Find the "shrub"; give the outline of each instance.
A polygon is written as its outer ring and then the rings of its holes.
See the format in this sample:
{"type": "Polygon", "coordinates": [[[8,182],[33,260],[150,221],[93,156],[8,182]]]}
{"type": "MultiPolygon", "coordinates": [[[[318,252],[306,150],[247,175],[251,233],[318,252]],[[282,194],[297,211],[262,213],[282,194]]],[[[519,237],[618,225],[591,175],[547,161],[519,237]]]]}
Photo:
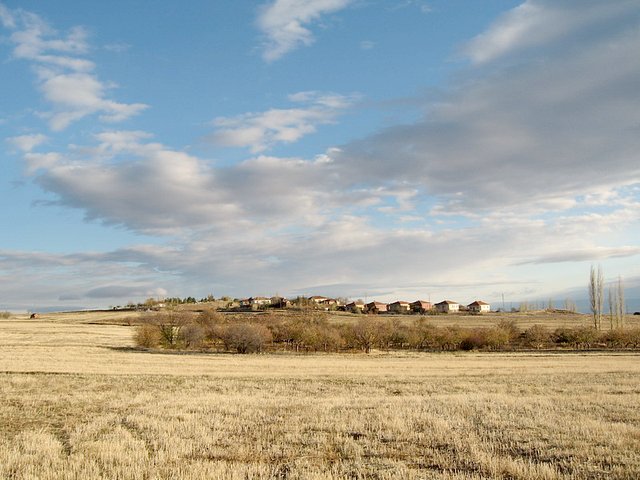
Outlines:
{"type": "Polygon", "coordinates": [[[575,348],[588,348],[599,339],[599,333],[594,327],[577,327],[572,329],[560,328],[555,330],[553,336],[554,342],[558,344],[569,345],[573,346],[575,348]]]}
{"type": "Polygon", "coordinates": [[[388,347],[396,348],[400,349],[411,345],[412,338],[411,327],[407,326],[397,319],[390,319],[388,322],[388,347]]]}
{"type": "Polygon", "coordinates": [[[433,349],[439,347],[437,340],[438,328],[432,324],[424,317],[421,317],[415,321],[409,332],[409,343],[412,348],[423,350],[433,349]]]}
{"type": "Polygon", "coordinates": [[[628,329],[620,328],[612,330],[603,335],[603,339],[609,347],[628,348],[638,348],[640,345],[640,328],[629,328],[628,329]]]}
{"type": "Polygon", "coordinates": [[[391,331],[389,322],[386,319],[366,317],[361,319],[350,329],[345,332],[347,337],[347,342],[352,348],[356,348],[368,353],[375,347],[385,347],[389,344],[391,331]]]}
{"type": "Polygon", "coordinates": [[[519,336],[519,329],[515,329],[510,326],[505,327],[500,326],[483,331],[484,340],[483,346],[493,350],[499,350],[510,344],[510,342],[519,336]]]}
{"type": "Polygon", "coordinates": [[[157,329],[160,335],[160,341],[162,345],[168,348],[177,348],[180,337],[180,330],[186,325],[192,322],[194,316],[186,312],[178,312],[170,311],[168,312],[159,312],[148,315],[143,319],[143,323],[153,326],[157,329]]]}
{"type": "Polygon", "coordinates": [[[206,309],[197,315],[195,319],[195,324],[200,327],[203,338],[201,339],[201,343],[205,341],[212,342],[216,342],[221,339],[221,334],[222,326],[227,323],[226,317],[222,314],[212,309],[206,309]]]}
{"type": "Polygon", "coordinates": [[[465,337],[465,333],[459,326],[449,326],[451,327],[439,328],[437,329],[435,339],[436,346],[442,350],[457,350],[461,348],[461,344],[465,337]]]}
{"type": "Polygon", "coordinates": [[[179,341],[185,348],[189,349],[193,349],[202,348],[205,337],[205,332],[204,328],[200,325],[196,323],[191,323],[184,326],[180,329],[179,336],[179,341]]]}
{"type": "Polygon", "coordinates": [[[506,333],[508,338],[508,343],[513,343],[521,336],[522,332],[514,320],[502,320],[496,325],[496,329],[499,329],[506,333]]]}
{"type": "Polygon", "coordinates": [[[336,351],[342,346],[343,340],[341,335],[334,327],[327,325],[308,325],[301,328],[299,332],[300,336],[299,340],[305,349],[316,351],[336,351]]]}
{"type": "Polygon", "coordinates": [[[266,326],[258,324],[239,323],[229,325],[225,328],[222,334],[222,339],[227,349],[236,351],[238,353],[252,353],[261,352],[267,344],[273,340],[272,334],[266,326]]]}
{"type": "Polygon", "coordinates": [[[2,311],[1,313],[0,311],[0,318],[5,319],[7,319],[11,317],[11,312],[6,311],[2,311]]]}
{"type": "Polygon", "coordinates": [[[466,351],[470,351],[476,348],[480,348],[482,345],[482,340],[476,333],[472,333],[465,336],[460,343],[459,346],[460,349],[466,351]]]}
{"type": "Polygon", "coordinates": [[[536,324],[525,330],[523,335],[523,339],[526,346],[538,349],[542,348],[550,342],[551,338],[551,334],[548,329],[541,325],[536,324]]]}
{"type": "Polygon", "coordinates": [[[137,326],[136,329],[134,339],[137,346],[147,348],[154,348],[158,347],[161,341],[161,335],[159,329],[155,325],[148,323],[144,323],[137,326]]]}

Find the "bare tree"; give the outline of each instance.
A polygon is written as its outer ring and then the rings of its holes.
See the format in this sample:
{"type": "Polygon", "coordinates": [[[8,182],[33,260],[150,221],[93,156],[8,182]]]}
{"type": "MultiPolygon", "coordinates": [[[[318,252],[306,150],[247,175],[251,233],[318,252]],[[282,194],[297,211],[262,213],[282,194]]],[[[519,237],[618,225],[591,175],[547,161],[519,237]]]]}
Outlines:
{"type": "Polygon", "coordinates": [[[625,299],[624,292],[624,286],[621,278],[619,275],[618,280],[616,287],[615,298],[616,310],[615,314],[616,318],[616,328],[622,328],[624,323],[624,318],[626,311],[625,299]]]}
{"type": "Polygon", "coordinates": [[[569,312],[576,312],[577,308],[576,304],[572,299],[566,298],[564,302],[564,309],[569,312]]]}
{"type": "Polygon", "coordinates": [[[597,269],[592,265],[590,270],[589,291],[590,308],[593,316],[594,327],[597,331],[601,328],[601,324],[603,305],[603,291],[604,279],[601,266],[599,264],[597,269]]]}
{"type": "Polygon", "coordinates": [[[610,329],[618,328],[622,328],[624,323],[624,316],[626,312],[624,293],[624,288],[621,277],[619,275],[617,283],[609,287],[608,292],[608,301],[610,321],[610,329]]]}
{"type": "Polygon", "coordinates": [[[612,291],[612,287],[609,285],[608,292],[608,304],[609,312],[610,326],[610,330],[614,330],[614,315],[617,321],[618,308],[616,302],[617,298],[612,291]]]}

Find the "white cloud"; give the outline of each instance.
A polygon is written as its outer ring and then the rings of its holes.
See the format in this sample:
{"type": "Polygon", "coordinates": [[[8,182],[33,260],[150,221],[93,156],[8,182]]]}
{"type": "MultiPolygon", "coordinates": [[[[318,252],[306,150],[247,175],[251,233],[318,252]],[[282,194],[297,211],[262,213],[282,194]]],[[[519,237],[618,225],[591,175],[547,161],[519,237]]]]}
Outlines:
{"type": "Polygon", "coordinates": [[[623,1],[602,2],[598,0],[527,0],[522,4],[503,15],[487,30],[471,41],[464,52],[476,63],[488,62],[510,54],[517,54],[523,50],[548,44],[555,48],[557,42],[565,40],[580,29],[598,23],[605,23],[612,19],[619,20],[626,15],[632,15],[637,12],[638,5],[636,1],[623,1]]]}
{"type": "Polygon", "coordinates": [[[6,140],[10,145],[19,150],[23,152],[31,152],[35,148],[45,142],[49,138],[45,135],[41,134],[29,134],[27,135],[23,135],[7,138],[6,140]]]}
{"type": "Polygon", "coordinates": [[[534,263],[535,264],[573,262],[579,261],[586,262],[591,262],[608,258],[621,257],[630,257],[640,255],[640,247],[634,246],[624,246],[620,247],[594,247],[586,249],[561,251],[528,260],[522,264],[534,263]]]}
{"type": "MultiPolygon", "coordinates": [[[[37,278],[37,290],[59,299],[61,285],[83,298],[130,292],[142,294],[161,288],[173,294],[205,294],[212,290],[220,294],[293,294],[328,289],[321,293],[415,297],[455,294],[485,297],[503,289],[518,298],[542,296],[558,288],[553,262],[570,261],[562,267],[581,268],[590,261],[625,259],[631,270],[639,253],[632,240],[640,223],[640,106],[637,91],[640,78],[640,34],[632,20],[561,15],[546,2],[527,2],[536,7],[535,22],[565,23],[565,33],[526,43],[519,32],[528,30],[529,18],[517,29],[518,15],[509,16],[512,35],[503,42],[486,42],[476,66],[458,75],[466,80],[435,104],[422,101],[428,114],[413,125],[400,125],[318,155],[313,160],[259,155],[232,166],[216,167],[204,159],[153,141],[151,134],[139,131],[100,132],[89,145],[72,145],[66,151],[34,153],[24,138],[25,161],[36,183],[56,198],[56,203],[83,211],[88,219],[119,225],[136,232],[164,235],[165,245],[133,247],[106,253],[43,257],[0,252],[0,290],[21,297],[11,281],[24,285],[37,278]],[[516,50],[521,53],[516,69],[508,57],[516,50]],[[509,270],[518,267],[519,284],[509,270]]],[[[295,107],[216,119],[215,142],[263,151],[277,144],[296,141],[326,122],[333,122],[354,98],[301,91],[287,98],[295,107]]],[[[58,107],[58,121],[65,125],[64,115],[85,115],[88,110],[108,118],[128,109],[108,104],[105,85],[86,71],[47,62],[40,78],[47,100],[58,107]],[[73,85],[80,95],[69,97],[59,85],[73,85]]]]}
{"type": "Polygon", "coordinates": [[[347,7],[354,0],[276,0],[271,3],[263,6],[257,20],[257,25],[267,38],[264,48],[263,59],[269,62],[276,60],[293,50],[303,46],[308,46],[313,43],[314,39],[312,32],[304,26],[318,20],[321,16],[341,10],[347,7]]]}
{"type": "Polygon", "coordinates": [[[5,303],[1,308],[36,311],[49,307],[54,309],[69,308],[105,307],[109,304],[121,305],[129,301],[141,301],[150,296],[166,296],[168,286],[173,292],[177,292],[175,278],[170,274],[165,275],[154,269],[155,263],[147,263],[150,257],[146,252],[152,252],[160,258],[162,248],[139,246],[134,248],[103,253],[59,254],[0,250],[0,287],[5,295],[5,303]]]}
{"type": "Polygon", "coordinates": [[[374,48],[376,44],[372,41],[366,40],[360,42],[360,48],[363,50],[370,50],[374,48]]]}
{"type": "Polygon", "coordinates": [[[288,96],[290,101],[305,104],[304,108],[272,109],[264,112],[243,114],[235,117],[220,117],[215,119],[213,123],[217,130],[210,137],[211,141],[221,146],[244,147],[249,147],[252,153],[262,152],[279,143],[292,143],[309,134],[315,132],[318,125],[332,123],[338,115],[353,102],[354,98],[333,94],[323,94],[316,92],[302,92],[288,96]]]}
{"type": "Polygon", "coordinates": [[[15,20],[13,15],[10,10],[6,8],[3,4],[0,4],[0,23],[6,28],[15,28],[15,20]]]}
{"type": "Polygon", "coordinates": [[[62,161],[63,157],[57,152],[40,153],[35,153],[29,152],[24,155],[24,159],[27,167],[26,174],[32,174],[41,169],[52,169],[62,161]]]}
{"type": "MultiPolygon", "coordinates": [[[[484,68],[467,70],[466,80],[435,104],[426,104],[427,116],[414,124],[396,126],[348,145],[332,155],[335,167],[365,183],[404,182],[437,199],[435,210],[467,214],[491,209],[508,210],[517,208],[527,215],[545,210],[564,210],[574,206],[576,198],[603,189],[619,188],[640,182],[640,97],[636,94],[640,80],[640,29],[619,7],[617,18],[592,18],[590,24],[580,15],[581,7],[576,6],[577,17],[562,16],[573,35],[564,41],[556,41],[551,48],[533,49],[522,55],[516,68],[495,63],[490,74],[484,68]],[[573,45],[580,39],[580,48],[577,52],[573,45]]],[[[556,10],[541,2],[528,2],[538,10],[537,15],[554,23],[556,10]]]]}
{"type": "Polygon", "coordinates": [[[3,21],[6,27],[14,30],[9,39],[15,46],[13,53],[14,57],[32,62],[38,78],[38,86],[44,97],[53,107],[52,111],[43,113],[42,116],[48,119],[50,128],[55,131],[65,130],[71,123],[93,114],[98,114],[101,121],[119,122],[137,114],[148,107],[140,103],[129,104],[119,103],[107,98],[108,85],[91,72],[96,68],[93,62],[81,57],[90,51],[87,31],[81,27],[72,28],[65,36],[61,35],[35,14],[19,10],[12,13],[4,8],[3,18],[10,14],[13,22],[3,21]]]}
{"type": "Polygon", "coordinates": [[[427,3],[423,1],[419,0],[404,0],[399,2],[398,2],[389,9],[392,11],[399,10],[411,7],[418,8],[420,12],[424,14],[428,14],[432,12],[433,8],[427,3]]]}
{"type": "Polygon", "coordinates": [[[107,122],[114,122],[121,121],[144,110],[147,106],[143,104],[122,104],[105,99],[105,86],[95,76],[83,73],[53,75],[47,78],[41,83],[40,88],[47,100],[57,108],[50,115],[50,125],[53,131],[63,130],[72,122],[96,112],[102,113],[100,119],[107,122]]]}

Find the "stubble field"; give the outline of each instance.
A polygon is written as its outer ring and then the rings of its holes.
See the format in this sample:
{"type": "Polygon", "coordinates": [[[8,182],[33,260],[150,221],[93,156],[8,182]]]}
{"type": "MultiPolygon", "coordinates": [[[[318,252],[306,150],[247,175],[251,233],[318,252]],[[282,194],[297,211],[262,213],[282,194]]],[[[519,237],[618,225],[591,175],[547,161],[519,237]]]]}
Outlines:
{"type": "Polygon", "coordinates": [[[132,326],[93,324],[90,314],[81,319],[68,317],[34,320],[16,317],[0,321],[0,479],[168,479],[233,478],[350,479],[364,478],[453,479],[640,479],[640,356],[634,353],[401,353],[284,355],[253,355],[148,353],[132,349],[132,326]]]}

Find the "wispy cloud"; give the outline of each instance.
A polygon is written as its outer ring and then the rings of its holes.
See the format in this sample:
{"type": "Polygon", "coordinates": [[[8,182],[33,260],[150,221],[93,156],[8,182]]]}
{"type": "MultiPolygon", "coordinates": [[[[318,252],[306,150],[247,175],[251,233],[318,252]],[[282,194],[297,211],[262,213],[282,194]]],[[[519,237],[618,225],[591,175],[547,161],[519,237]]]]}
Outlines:
{"type": "Polygon", "coordinates": [[[42,134],[26,134],[28,135],[23,135],[12,137],[6,139],[7,143],[17,150],[24,152],[30,152],[39,145],[45,142],[48,137],[42,134]]]}
{"type": "Polygon", "coordinates": [[[360,48],[363,50],[370,50],[374,48],[375,46],[375,42],[367,40],[360,42],[360,48]]]}
{"type": "Polygon", "coordinates": [[[271,62],[300,47],[312,44],[314,40],[313,32],[306,26],[317,21],[324,15],[338,11],[343,9],[353,2],[353,0],[276,0],[271,3],[264,5],[260,10],[256,24],[266,37],[263,55],[265,61],[271,62]]]}
{"type": "Polygon", "coordinates": [[[421,13],[426,14],[431,13],[433,10],[431,6],[426,2],[422,0],[402,0],[394,3],[389,9],[393,11],[395,10],[399,10],[411,7],[417,8],[421,13]]]}
{"type": "Polygon", "coordinates": [[[6,28],[15,28],[15,19],[12,13],[7,7],[0,3],[0,23],[6,28]]]}
{"type": "MultiPolygon", "coordinates": [[[[520,53],[524,50],[552,44],[554,49],[557,42],[566,41],[565,46],[570,46],[573,35],[579,30],[595,24],[606,25],[611,19],[616,19],[616,26],[627,14],[631,20],[638,7],[636,1],[622,1],[602,2],[595,0],[567,0],[560,2],[552,0],[528,0],[517,7],[504,14],[487,30],[472,40],[464,50],[473,62],[480,64],[506,56],[520,53]]],[[[592,31],[591,39],[598,32],[592,31]]]]}
{"type": "MultiPolygon", "coordinates": [[[[0,289],[8,296],[27,300],[24,285],[31,285],[46,298],[92,298],[101,302],[110,295],[144,295],[160,291],[196,294],[203,288],[221,293],[303,293],[331,285],[338,294],[364,295],[375,278],[375,293],[387,296],[443,296],[454,285],[458,294],[474,296],[504,289],[514,296],[543,294],[539,272],[553,273],[556,262],[589,262],[595,259],[638,258],[640,251],[628,240],[640,224],[640,105],[636,89],[640,81],[640,35],[619,2],[605,15],[581,16],[582,9],[596,8],[596,2],[562,2],[575,16],[560,14],[556,2],[529,1],[530,11],[508,13],[504,36],[495,25],[484,38],[507,39],[472,43],[468,51],[474,62],[457,76],[463,80],[437,101],[414,98],[429,114],[413,124],[395,126],[311,158],[282,158],[265,154],[272,146],[294,142],[336,119],[354,103],[354,97],[303,91],[290,96],[290,107],[215,119],[212,140],[221,145],[249,148],[255,154],[241,163],[219,167],[194,153],[166,145],[145,131],[107,130],[62,149],[39,134],[14,136],[7,141],[23,154],[28,173],[54,203],[82,211],[88,220],[117,225],[135,233],[156,235],[158,245],[136,246],[110,252],[67,255],[0,252],[0,289]],[[526,39],[531,25],[563,25],[531,42],[526,39]],[[516,283],[508,270],[517,266],[523,272],[516,283]],[[518,51],[516,67],[510,54],[518,51]],[[528,280],[525,272],[536,271],[528,280]]],[[[108,86],[93,74],[92,66],[81,62],[88,51],[86,34],[79,30],[68,35],[40,35],[42,41],[59,40],[63,43],[23,51],[39,70],[39,86],[58,114],[103,116],[106,121],[131,114],[126,107],[106,105],[108,86]]],[[[317,15],[291,15],[303,27],[331,10],[309,6],[317,15]]]]}
{"type": "MultiPolygon", "coordinates": [[[[562,23],[571,34],[566,40],[552,42],[552,47],[531,48],[520,56],[517,68],[512,68],[511,62],[499,63],[496,56],[490,74],[482,67],[470,67],[461,83],[454,87],[435,104],[424,102],[428,115],[413,124],[396,126],[344,146],[332,156],[335,163],[365,182],[402,182],[419,187],[428,195],[438,199],[437,208],[431,212],[468,213],[490,210],[520,209],[524,215],[547,210],[558,211],[572,207],[579,196],[640,182],[640,129],[640,99],[636,93],[640,80],[640,34],[634,21],[627,18],[633,2],[600,2],[574,3],[576,15],[557,15],[557,9],[544,2],[529,1],[524,5],[536,11],[536,19],[545,24],[562,23]],[[583,10],[595,3],[602,9],[611,6],[606,16],[590,15],[586,21],[583,10]]],[[[519,32],[518,18],[528,27],[529,19],[519,14],[509,18],[512,27],[519,32]]]]}
{"type": "Polygon", "coordinates": [[[640,247],[634,246],[623,246],[621,247],[595,247],[587,249],[577,250],[570,250],[553,253],[539,257],[534,258],[521,263],[521,265],[528,264],[563,263],[564,262],[591,262],[598,260],[609,258],[618,258],[631,257],[640,255],[640,247]]]}
{"type": "Polygon", "coordinates": [[[302,106],[297,108],[281,109],[273,109],[263,112],[243,114],[235,117],[220,117],[215,119],[213,123],[217,130],[209,137],[213,142],[221,146],[244,147],[249,147],[252,153],[257,153],[265,151],[279,143],[292,143],[309,134],[315,132],[318,125],[332,123],[345,109],[351,105],[356,97],[314,92],[301,92],[289,96],[289,100],[302,106]]]}
{"type": "Polygon", "coordinates": [[[54,131],[65,130],[71,123],[93,114],[98,114],[101,121],[116,122],[124,120],[143,111],[148,106],[140,103],[128,104],[113,101],[107,97],[107,92],[114,86],[99,79],[93,71],[96,65],[85,57],[90,51],[87,31],[81,27],[74,27],[66,35],[62,35],[51,27],[37,15],[21,10],[11,11],[2,5],[0,17],[4,26],[11,31],[10,40],[15,46],[12,54],[16,58],[32,62],[33,69],[37,76],[38,86],[44,97],[52,107],[51,111],[43,112],[42,116],[48,119],[50,128],[54,131]]]}

